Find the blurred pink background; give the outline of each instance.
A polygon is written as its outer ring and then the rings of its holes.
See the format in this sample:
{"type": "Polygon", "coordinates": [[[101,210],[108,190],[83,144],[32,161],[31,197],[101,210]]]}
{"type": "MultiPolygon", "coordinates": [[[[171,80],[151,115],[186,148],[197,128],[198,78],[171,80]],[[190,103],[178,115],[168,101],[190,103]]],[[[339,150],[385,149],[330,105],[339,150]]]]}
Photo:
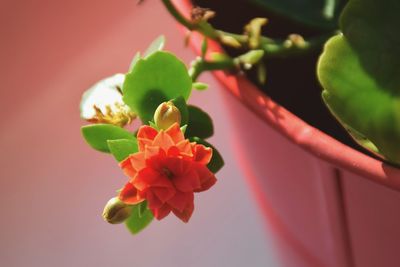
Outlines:
{"type": "Polygon", "coordinates": [[[1,127],[0,136],[1,159],[0,176],[0,201],[2,218],[0,222],[0,257],[1,267],[28,266],[139,266],[143,267],[170,266],[200,267],[207,266],[278,266],[270,239],[270,234],[265,231],[253,198],[232,155],[231,146],[233,141],[227,116],[221,106],[220,86],[209,73],[200,79],[210,84],[211,89],[205,92],[194,92],[190,102],[201,106],[213,116],[215,123],[215,136],[212,141],[224,155],[227,166],[218,174],[219,182],[210,191],[197,195],[195,212],[189,224],[184,224],[172,216],[160,222],[154,221],[152,225],[138,236],[131,236],[123,225],[112,226],[102,221],[101,212],[105,203],[126,180],[116,163],[110,156],[93,151],[81,139],[79,127],[84,123],[80,120],[78,106],[82,92],[100,79],[118,72],[126,72],[131,59],[137,50],[144,50],[153,39],[162,33],[168,38],[167,49],[174,52],[188,63],[195,56],[189,48],[184,48],[182,35],[159,1],[147,0],[139,7],[134,0],[94,1],[85,0],[55,1],[1,0],[0,5],[0,71],[1,79],[0,100],[1,127]]]}

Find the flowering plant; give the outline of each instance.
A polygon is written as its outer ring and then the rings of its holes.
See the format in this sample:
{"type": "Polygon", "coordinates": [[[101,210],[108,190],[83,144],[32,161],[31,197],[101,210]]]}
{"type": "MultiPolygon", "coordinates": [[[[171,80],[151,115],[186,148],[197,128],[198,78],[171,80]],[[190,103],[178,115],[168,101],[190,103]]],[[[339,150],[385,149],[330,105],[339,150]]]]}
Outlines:
{"type": "MultiPolygon", "coordinates": [[[[137,53],[127,74],[117,74],[98,83],[84,94],[81,105],[81,114],[84,119],[95,124],[82,127],[82,132],[85,139],[94,149],[112,154],[119,163],[128,180],[116,197],[110,200],[104,210],[103,217],[110,223],[125,222],[133,234],[146,227],[153,217],[160,219],[172,213],[185,222],[189,221],[194,208],[194,194],[208,189],[216,182],[215,174],[223,165],[222,157],[215,148],[205,141],[213,134],[212,120],[202,109],[186,104],[192,89],[206,90],[207,84],[196,82],[202,71],[227,70],[233,72],[250,72],[250,77],[269,90],[269,79],[274,80],[274,75],[266,76],[274,60],[287,60],[282,76],[281,83],[287,82],[293,57],[303,57],[308,66],[307,80],[319,80],[322,91],[322,99],[330,112],[363,150],[396,165],[400,164],[400,139],[398,90],[400,86],[399,71],[399,37],[396,26],[400,24],[400,17],[397,13],[400,8],[398,0],[307,0],[302,4],[292,0],[240,0],[260,6],[300,25],[315,29],[316,34],[304,38],[299,34],[290,34],[285,40],[263,36],[263,29],[269,20],[260,17],[252,18],[240,34],[220,30],[209,21],[216,15],[210,9],[195,7],[189,19],[179,12],[171,0],[161,0],[165,7],[176,20],[191,32],[196,31],[204,36],[201,55],[193,61],[189,69],[171,53],[162,51],[165,40],[161,36],[153,42],[143,56],[137,53]],[[230,53],[208,53],[208,40],[218,41],[230,53]],[[125,128],[138,117],[144,125],[133,132],[125,128]],[[316,52],[317,57],[306,57],[316,52]]],[[[307,92],[296,93],[304,99],[307,92]]],[[[293,69],[298,73],[304,69],[293,69]]]]}
{"type": "Polygon", "coordinates": [[[162,51],[165,40],[162,36],[153,42],[143,57],[138,53],[133,60],[129,71],[126,75],[118,74],[99,82],[84,94],[81,104],[81,116],[93,124],[82,127],[82,134],[89,145],[99,151],[112,154],[127,177],[127,181],[118,194],[107,203],[103,213],[104,219],[113,224],[125,222],[131,232],[137,233],[149,224],[155,216],[159,221],[171,212],[184,222],[188,222],[194,210],[194,194],[207,190],[216,183],[215,173],[223,166],[223,161],[218,151],[204,140],[213,135],[212,121],[208,114],[199,108],[185,103],[190,95],[192,88],[205,89],[207,85],[200,83],[194,83],[185,65],[171,53],[162,51]],[[143,124],[134,132],[125,128],[138,117],[143,124]]]}

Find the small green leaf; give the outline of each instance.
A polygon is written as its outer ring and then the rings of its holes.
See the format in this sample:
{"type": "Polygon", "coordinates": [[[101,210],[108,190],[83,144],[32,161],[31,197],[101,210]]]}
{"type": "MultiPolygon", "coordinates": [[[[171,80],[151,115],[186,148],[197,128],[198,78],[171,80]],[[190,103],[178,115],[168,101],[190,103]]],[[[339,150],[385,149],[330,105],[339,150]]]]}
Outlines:
{"type": "Polygon", "coordinates": [[[181,114],[181,125],[184,125],[188,123],[189,116],[188,109],[185,99],[181,96],[179,97],[172,100],[172,101],[175,106],[176,107],[178,108],[181,114]]]}
{"type": "Polygon", "coordinates": [[[139,212],[141,208],[141,203],[138,204],[133,206],[131,215],[125,222],[126,225],[130,232],[135,235],[141,231],[149,225],[153,219],[153,215],[149,209],[147,209],[142,213],[140,214],[139,212]]]}
{"type": "Polygon", "coordinates": [[[132,60],[129,68],[129,72],[132,71],[132,70],[140,59],[141,57],[141,53],[139,52],[137,52],[132,60]]]}
{"type": "Polygon", "coordinates": [[[187,128],[187,124],[184,125],[180,127],[180,128],[183,134],[185,135],[186,130],[187,128]]]}
{"type": "Polygon", "coordinates": [[[203,83],[199,82],[196,82],[192,84],[192,87],[197,90],[202,91],[208,89],[208,84],[203,83]]]}
{"type": "Polygon", "coordinates": [[[199,108],[191,105],[188,105],[189,117],[189,121],[188,126],[186,132],[186,136],[190,137],[195,136],[199,137],[204,139],[212,136],[214,132],[212,120],[210,116],[205,112],[199,108]]]}
{"type": "Polygon", "coordinates": [[[146,123],[151,120],[158,105],[165,101],[176,98],[180,96],[187,100],[191,92],[192,82],[184,63],[180,61],[177,57],[170,53],[162,51],[157,51],[144,59],[140,59],[131,72],[126,77],[123,86],[123,101],[141,118],[142,122],[146,123]]]}
{"type": "Polygon", "coordinates": [[[196,143],[201,144],[207,147],[211,147],[213,150],[213,154],[212,158],[210,162],[207,166],[210,171],[214,173],[217,173],[224,165],[224,161],[221,155],[217,149],[212,145],[204,140],[197,137],[190,137],[189,140],[196,143]]]}
{"type": "Polygon", "coordinates": [[[120,162],[127,158],[130,154],[136,153],[138,150],[137,142],[136,138],[132,139],[128,139],[108,140],[107,143],[110,151],[117,161],[120,162]]]}
{"type": "Polygon", "coordinates": [[[110,152],[107,142],[109,140],[124,139],[128,139],[133,140],[134,138],[133,134],[122,128],[109,124],[95,124],[91,125],[83,126],[81,129],[83,136],[88,144],[93,148],[99,151],[104,152],[110,152]]]}
{"type": "Polygon", "coordinates": [[[145,53],[144,56],[147,57],[155,52],[163,50],[166,41],[164,36],[162,35],[158,37],[150,44],[145,53]]]}

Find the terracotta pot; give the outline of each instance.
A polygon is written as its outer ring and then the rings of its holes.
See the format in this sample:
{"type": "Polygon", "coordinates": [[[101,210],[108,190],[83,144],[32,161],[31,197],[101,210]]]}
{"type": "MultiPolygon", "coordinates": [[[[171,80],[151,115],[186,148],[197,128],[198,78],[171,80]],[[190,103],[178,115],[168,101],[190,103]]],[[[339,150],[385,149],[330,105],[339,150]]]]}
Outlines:
{"type": "MultiPolygon", "coordinates": [[[[351,148],[306,123],[272,100],[244,77],[231,75],[217,70],[214,75],[223,84],[226,105],[235,126],[236,141],[235,146],[239,163],[247,175],[247,179],[266,219],[266,226],[275,233],[276,244],[281,255],[282,266],[333,267],[375,267],[379,266],[392,267],[400,267],[400,254],[398,250],[400,241],[400,170],[351,148]]],[[[188,14],[191,7],[190,1],[182,0],[173,1],[182,13],[188,14]]],[[[191,43],[196,52],[200,53],[202,38],[194,33],[191,43]]],[[[222,51],[216,42],[209,42],[209,52],[222,51]]]]}

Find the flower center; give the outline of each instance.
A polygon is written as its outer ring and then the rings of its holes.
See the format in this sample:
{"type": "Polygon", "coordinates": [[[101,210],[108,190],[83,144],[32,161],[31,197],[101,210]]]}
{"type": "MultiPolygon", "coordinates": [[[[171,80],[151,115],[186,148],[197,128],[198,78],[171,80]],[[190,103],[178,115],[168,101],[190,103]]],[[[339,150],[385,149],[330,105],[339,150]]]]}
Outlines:
{"type": "Polygon", "coordinates": [[[167,178],[171,179],[173,178],[173,174],[168,168],[164,167],[161,169],[162,175],[163,173],[166,177],[167,175],[167,178]]]}

